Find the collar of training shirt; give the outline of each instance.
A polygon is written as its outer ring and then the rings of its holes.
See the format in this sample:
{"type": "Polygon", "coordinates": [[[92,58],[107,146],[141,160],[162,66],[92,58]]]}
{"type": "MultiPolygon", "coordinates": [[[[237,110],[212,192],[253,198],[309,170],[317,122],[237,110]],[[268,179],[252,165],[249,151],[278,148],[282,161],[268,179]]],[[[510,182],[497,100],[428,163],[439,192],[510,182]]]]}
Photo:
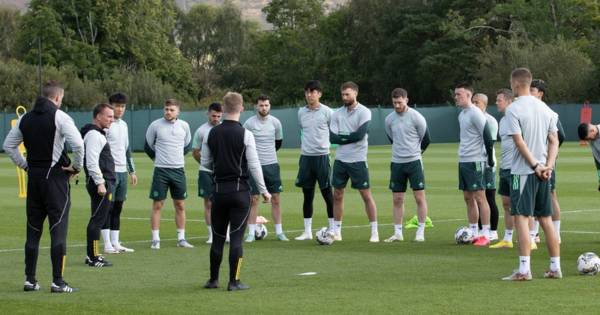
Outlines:
{"type": "Polygon", "coordinates": [[[316,107],[314,108],[309,107],[311,106],[307,104],[305,107],[308,111],[319,111],[321,108],[323,104],[322,103],[318,103],[320,104],[316,107]]]}

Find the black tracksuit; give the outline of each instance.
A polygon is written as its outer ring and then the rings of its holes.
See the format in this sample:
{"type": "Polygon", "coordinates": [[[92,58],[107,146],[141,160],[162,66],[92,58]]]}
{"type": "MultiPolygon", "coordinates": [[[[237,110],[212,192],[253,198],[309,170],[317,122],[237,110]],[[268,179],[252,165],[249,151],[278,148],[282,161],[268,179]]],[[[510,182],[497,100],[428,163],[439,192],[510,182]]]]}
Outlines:
{"type": "Polygon", "coordinates": [[[17,126],[11,130],[4,143],[5,150],[18,165],[27,169],[28,178],[26,207],[27,219],[27,237],[25,245],[25,272],[28,282],[36,281],[36,270],[40,239],[42,235],[44,220],[48,217],[51,242],[51,254],[53,282],[58,285],[62,285],[66,251],[66,246],[70,203],[70,194],[69,175],[61,168],[71,166],[71,161],[67,155],[64,146],[65,140],[70,144],[74,154],[74,168],[80,168],[83,145],[81,138],[71,118],[59,109],[53,102],[46,98],[38,98],[32,110],[20,119],[17,126]],[[23,142],[27,152],[26,165],[17,150],[18,142],[23,142]],[[15,159],[16,155],[21,163],[15,159]]]}
{"type": "Polygon", "coordinates": [[[228,223],[230,227],[230,249],[229,253],[230,275],[230,282],[238,281],[243,256],[242,241],[250,209],[250,199],[249,186],[247,181],[249,176],[248,163],[246,155],[247,144],[245,135],[246,131],[238,121],[224,120],[222,124],[212,128],[206,141],[212,160],[214,182],[215,188],[212,197],[212,211],[211,215],[213,234],[214,235],[210,253],[210,280],[218,280],[228,223]]]}
{"type": "Polygon", "coordinates": [[[109,144],[106,140],[106,134],[102,129],[93,124],[87,124],[81,129],[81,133],[84,140],[86,152],[84,160],[84,168],[86,176],[86,188],[91,200],[91,216],[87,228],[87,255],[91,260],[95,260],[100,254],[99,245],[100,231],[106,222],[113,202],[111,192],[115,182],[115,167],[109,144]],[[100,171],[107,191],[104,196],[99,195],[97,191],[98,186],[90,172],[88,166],[94,167],[97,165],[88,165],[88,158],[90,158],[90,154],[94,154],[100,171]],[[102,137],[90,137],[86,138],[86,133],[95,132],[99,133],[102,137]],[[92,146],[96,147],[92,152],[91,148],[92,146]]]}

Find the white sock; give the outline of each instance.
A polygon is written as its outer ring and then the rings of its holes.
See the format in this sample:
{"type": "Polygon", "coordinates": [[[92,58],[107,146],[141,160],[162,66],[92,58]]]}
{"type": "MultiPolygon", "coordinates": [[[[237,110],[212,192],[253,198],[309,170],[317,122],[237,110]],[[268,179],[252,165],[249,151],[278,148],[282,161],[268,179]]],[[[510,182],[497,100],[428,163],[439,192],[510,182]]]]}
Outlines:
{"type": "Polygon", "coordinates": [[[211,238],[212,236],[212,227],[211,225],[207,225],[208,237],[211,238]]]}
{"type": "Polygon", "coordinates": [[[469,224],[469,228],[471,229],[473,236],[473,237],[477,237],[478,235],[478,224],[469,224]]]}
{"type": "Polygon", "coordinates": [[[490,225],[482,225],[482,235],[488,239],[490,238],[490,225]]]}
{"type": "Polygon", "coordinates": [[[330,230],[334,230],[335,229],[335,225],[334,220],[333,218],[328,218],[328,222],[330,230]]]}
{"type": "Polygon", "coordinates": [[[378,234],[378,225],[377,221],[372,221],[371,223],[370,221],[371,229],[371,233],[374,234],[378,234]]]}
{"type": "Polygon", "coordinates": [[[304,233],[308,235],[311,235],[312,231],[312,218],[304,218],[304,233]]]}
{"type": "Polygon", "coordinates": [[[254,236],[255,234],[256,228],[256,224],[248,224],[248,235],[250,235],[254,236]]]}
{"type": "Polygon", "coordinates": [[[560,257],[550,257],[550,270],[555,272],[556,271],[561,269],[560,264],[560,257]]]}
{"type": "Polygon", "coordinates": [[[334,219],[334,224],[336,233],[341,233],[342,223],[342,221],[335,221],[334,219]]]}
{"type": "Polygon", "coordinates": [[[112,248],[112,244],[110,240],[110,229],[102,229],[101,232],[105,248],[112,248]]]}
{"type": "Polygon", "coordinates": [[[114,246],[119,246],[120,244],[119,236],[120,232],[119,230],[111,230],[110,233],[111,242],[113,245],[114,246]]]}
{"type": "Polygon", "coordinates": [[[505,241],[509,241],[512,242],[513,230],[505,229],[504,239],[505,241]]]}
{"type": "Polygon", "coordinates": [[[185,238],[185,229],[177,229],[177,239],[180,240],[184,240],[185,238]]]}
{"type": "Polygon", "coordinates": [[[397,235],[402,235],[402,224],[394,224],[394,234],[397,235]]]}
{"type": "Polygon", "coordinates": [[[535,230],[531,230],[530,233],[530,238],[532,242],[536,242],[535,241],[536,234],[537,234],[535,230]]]}
{"type": "Polygon", "coordinates": [[[275,233],[278,234],[282,234],[283,232],[282,228],[282,224],[274,224],[275,228],[275,233]]]}
{"type": "Polygon", "coordinates": [[[160,239],[159,235],[159,231],[158,229],[156,230],[152,230],[152,240],[154,240],[159,241],[160,239]]]}
{"type": "Polygon", "coordinates": [[[553,224],[558,238],[560,239],[560,229],[561,221],[559,220],[555,220],[557,221],[553,221],[553,224]]]}
{"type": "Polygon", "coordinates": [[[416,233],[417,234],[424,234],[425,227],[425,223],[418,222],[420,223],[418,223],[418,227],[416,233]]]}
{"type": "Polygon", "coordinates": [[[519,256],[519,273],[524,274],[528,274],[530,270],[530,256],[519,256]]]}
{"type": "Polygon", "coordinates": [[[535,220],[534,230],[536,235],[539,234],[539,228],[540,226],[539,221],[535,220]]]}

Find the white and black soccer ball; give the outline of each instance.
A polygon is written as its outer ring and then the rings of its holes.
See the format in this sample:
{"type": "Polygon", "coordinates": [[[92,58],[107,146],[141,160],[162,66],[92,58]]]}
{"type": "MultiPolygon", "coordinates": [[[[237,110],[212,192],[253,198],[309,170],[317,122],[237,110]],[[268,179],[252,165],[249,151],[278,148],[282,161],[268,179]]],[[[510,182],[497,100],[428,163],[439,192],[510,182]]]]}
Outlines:
{"type": "Polygon", "coordinates": [[[577,260],[577,269],[580,275],[597,275],[600,271],[600,257],[596,254],[592,252],[587,252],[580,255],[577,260]]]}
{"type": "Polygon", "coordinates": [[[268,231],[265,225],[263,224],[259,224],[256,226],[255,235],[255,240],[260,240],[264,239],[268,235],[268,231]]]}
{"type": "Polygon", "coordinates": [[[331,245],[334,241],[334,233],[326,227],[322,227],[319,231],[316,232],[315,237],[318,244],[323,245],[331,245]]]}
{"type": "Polygon", "coordinates": [[[457,244],[470,244],[472,241],[474,236],[470,228],[466,227],[463,226],[458,228],[455,233],[454,238],[457,244]]]}

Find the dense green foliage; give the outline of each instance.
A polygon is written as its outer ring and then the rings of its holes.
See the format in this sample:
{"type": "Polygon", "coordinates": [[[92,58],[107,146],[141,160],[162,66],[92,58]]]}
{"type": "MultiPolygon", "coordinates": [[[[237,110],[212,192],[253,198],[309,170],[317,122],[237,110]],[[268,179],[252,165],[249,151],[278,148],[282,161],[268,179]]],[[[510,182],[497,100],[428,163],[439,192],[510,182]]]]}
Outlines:
{"type": "Polygon", "coordinates": [[[507,76],[513,67],[526,66],[531,68],[535,76],[547,80],[550,91],[548,101],[578,103],[588,99],[596,102],[600,95],[600,4],[598,0],[438,0],[351,0],[339,7],[328,11],[323,0],[273,0],[262,9],[271,29],[260,29],[257,23],[244,21],[238,8],[229,0],[220,6],[196,5],[186,12],[179,11],[173,0],[133,1],[117,0],[53,1],[33,0],[24,14],[0,7],[0,69],[9,68],[23,74],[17,82],[14,76],[0,76],[0,85],[4,90],[19,86],[0,99],[0,107],[13,107],[18,104],[31,102],[36,80],[35,67],[40,61],[44,65],[43,78],[59,77],[78,82],[80,88],[67,103],[73,107],[85,107],[116,89],[140,95],[134,98],[138,103],[161,103],[166,95],[180,98],[187,107],[202,106],[221,97],[225,90],[235,89],[251,99],[262,93],[271,95],[275,106],[303,103],[302,85],[309,79],[320,79],[326,87],[324,101],[339,103],[338,87],[343,81],[352,80],[360,85],[360,101],[372,105],[389,103],[389,90],[400,85],[409,91],[411,103],[438,104],[452,102],[451,91],[456,82],[472,82],[479,90],[489,93],[507,85],[507,76]],[[124,79],[143,77],[142,83],[124,79]],[[134,87],[145,91],[130,91],[134,87]]]}

